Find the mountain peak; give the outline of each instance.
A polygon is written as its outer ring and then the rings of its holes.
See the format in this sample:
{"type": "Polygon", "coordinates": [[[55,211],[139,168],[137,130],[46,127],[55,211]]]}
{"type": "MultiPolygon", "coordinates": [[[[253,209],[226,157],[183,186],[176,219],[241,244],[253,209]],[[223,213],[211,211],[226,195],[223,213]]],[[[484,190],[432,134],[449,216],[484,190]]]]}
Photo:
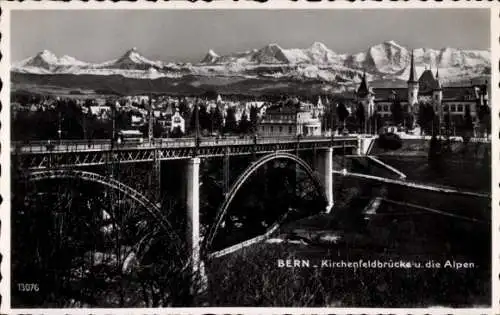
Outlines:
{"type": "Polygon", "coordinates": [[[282,50],[282,48],[279,44],[275,43],[271,43],[263,47],[263,49],[269,49],[278,50],[282,50]]]}
{"type": "Polygon", "coordinates": [[[133,47],[126,51],[119,60],[128,60],[137,63],[142,63],[146,61],[147,59],[140,53],[136,47],[133,47]]]}
{"type": "Polygon", "coordinates": [[[219,57],[219,56],[214,50],[210,49],[209,50],[207,54],[208,55],[215,57],[219,57]]]}
{"type": "Polygon", "coordinates": [[[270,43],[253,54],[252,59],[260,63],[288,63],[288,59],[285,54],[284,50],[276,43],[270,43]]]}
{"type": "Polygon", "coordinates": [[[117,69],[140,70],[146,70],[150,67],[157,67],[161,68],[163,63],[156,61],[152,61],[145,57],[140,53],[136,47],[133,47],[125,52],[121,57],[109,63],[113,69],[117,69]]]}
{"type": "Polygon", "coordinates": [[[395,41],[393,40],[387,40],[389,41],[384,41],[383,44],[390,46],[394,46],[400,48],[404,48],[395,41]]]}
{"type": "Polygon", "coordinates": [[[136,54],[140,55],[140,54],[136,47],[133,47],[131,48],[125,52],[124,56],[129,56],[133,54],[136,54]]]}
{"type": "Polygon", "coordinates": [[[53,60],[53,59],[57,59],[57,56],[52,52],[46,49],[41,51],[37,54],[38,57],[47,58],[53,60]]]}
{"type": "Polygon", "coordinates": [[[209,49],[207,53],[203,59],[202,58],[201,63],[209,64],[211,63],[215,63],[220,56],[213,50],[211,49],[209,49]]]}
{"type": "MultiPolygon", "coordinates": [[[[49,50],[45,50],[12,66],[13,72],[50,74],[65,73],[77,74],[86,73],[98,75],[117,74],[152,79],[160,76],[171,77],[181,77],[187,74],[206,75],[242,75],[251,77],[280,78],[312,78],[330,81],[342,80],[346,82],[355,82],[360,76],[360,70],[366,69],[368,77],[381,78],[393,77],[407,79],[408,77],[410,51],[393,40],[387,40],[370,47],[365,51],[354,54],[337,54],[320,41],[313,42],[311,46],[303,48],[283,48],[276,43],[270,43],[257,49],[219,55],[212,48],[206,52],[203,60],[194,65],[183,63],[166,63],[159,61],[153,61],[141,55],[136,47],[131,48],[118,58],[99,64],[86,63],[69,56],[58,57],[49,50]]],[[[415,50],[415,66],[421,68],[425,65],[439,66],[441,78],[457,77],[467,75],[471,72],[485,74],[491,66],[489,52],[484,50],[470,50],[443,48],[438,50],[429,48],[419,48],[415,50]]]]}
{"type": "Polygon", "coordinates": [[[37,54],[40,55],[54,55],[50,50],[46,49],[45,49],[41,51],[37,54]]]}
{"type": "Polygon", "coordinates": [[[311,46],[312,49],[315,49],[328,50],[327,46],[324,43],[320,42],[314,42],[311,46]]]}
{"type": "Polygon", "coordinates": [[[53,65],[58,64],[59,60],[59,59],[55,54],[50,51],[46,49],[37,54],[34,58],[31,63],[34,65],[42,65],[42,67],[48,67],[49,65],[53,65]]]}

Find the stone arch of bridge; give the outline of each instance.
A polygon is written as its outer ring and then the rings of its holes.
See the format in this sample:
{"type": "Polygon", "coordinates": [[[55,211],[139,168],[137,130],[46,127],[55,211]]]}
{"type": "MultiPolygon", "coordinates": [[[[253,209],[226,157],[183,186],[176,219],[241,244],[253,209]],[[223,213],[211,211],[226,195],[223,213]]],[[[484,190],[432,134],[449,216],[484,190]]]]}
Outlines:
{"type": "Polygon", "coordinates": [[[306,173],[313,182],[317,190],[325,201],[327,201],[326,195],[320,180],[312,168],[304,160],[297,156],[286,152],[275,152],[262,157],[253,163],[240,175],[232,186],[225,199],[217,213],[216,219],[204,241],[203,247],[203,251],[207,253],[216,235],[232,201],[240,189],[250,176],[257,171],[261,167],[272,160],[283,159],[290,160],[297,163],[306,173]]]}

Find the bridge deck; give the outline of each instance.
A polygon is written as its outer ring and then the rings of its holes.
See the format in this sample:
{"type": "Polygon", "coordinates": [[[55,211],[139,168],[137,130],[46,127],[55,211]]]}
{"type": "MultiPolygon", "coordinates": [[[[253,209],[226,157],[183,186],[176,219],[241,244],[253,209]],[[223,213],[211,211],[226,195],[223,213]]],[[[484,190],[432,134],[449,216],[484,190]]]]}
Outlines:
{"type": "Polygon", "coordinates": [[[267,138],[259,137],[255,139],[251,137],[244,138],[232,137],[218,139],[212,138],[200,138],[198,147],[194,138],[162,139],[156,139],[152,142],[138,143],[113,143],[109,140],[95,140],[91,142],[82,140],[76,140],[24,142],[12,142],[11,154],[16,158],[20,168],[25,169],[40,169],[54,167],[63,167],[97,165],[112,162],[124,163],[149,162],[160,160],[186,159],[195,156],[206,158],[214,157],[270,153],[278,151],[293,151],[312,150],[332,147],[336,150],[345,150],[350,154],[358,145],[358,140],[356,136],[343,136],[341,137],[305,137],[301,138],[293,137],[267,138]]]}

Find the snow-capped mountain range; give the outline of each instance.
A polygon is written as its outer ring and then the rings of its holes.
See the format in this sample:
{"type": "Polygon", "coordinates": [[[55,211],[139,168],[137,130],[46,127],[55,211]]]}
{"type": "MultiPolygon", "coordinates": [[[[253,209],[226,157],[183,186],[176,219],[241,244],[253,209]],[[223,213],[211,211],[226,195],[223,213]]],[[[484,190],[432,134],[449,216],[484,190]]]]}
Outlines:
{"type": "MultiPolygon", "coordinates": [[[[404,80],[408,79],[411,51],[393,41],[388,41],[368,48],[365,52],[350,54],[338,54],[322,43],[316,42],[307,48],[301,49],[296,48],[285,49],[276,44],[270,44],[258,49],[222,55],[210,50],[200,62],[194,64],[173,62],[154,61],[142,56],[136,48],[130,49],[122,56],[116,59],[96,64],[84,62],[68,56],[58,57],[47,50],[13,65],[12,72],[21,73],[47,75],[53,74],[120,75],[137,79],[178,78],[188,75],[201,76],[217,76],[295,80],[307,80],[314,79],[329,82],[358,82],[364,70],[370,79],[400,79],[404,80]]],[[[427,48],[419,48],[413,50],[417,72],[421,73],[425,68],[439,69],[440,77],[448,81],[489,74],[491,65],[489,50],[464,50],[452,48],[433,49],[427,48]]]]}

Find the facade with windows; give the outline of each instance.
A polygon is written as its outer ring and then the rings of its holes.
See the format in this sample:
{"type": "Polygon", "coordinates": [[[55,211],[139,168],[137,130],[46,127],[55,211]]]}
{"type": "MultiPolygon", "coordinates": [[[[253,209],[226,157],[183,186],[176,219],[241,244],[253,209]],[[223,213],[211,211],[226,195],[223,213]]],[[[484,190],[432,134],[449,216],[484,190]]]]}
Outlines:
{"type": "Polygon", "coordinates": [[[181,131],[179,132],[185,133],[185,120],[180,114],[178,109],[176,108],[175,112],[170,118],[167,125],[168,125],[170,132],[174,132],[175,129],[179,129],[181,131]]]}
{"type": "Polygon", "coordinates": [[[455,124],[460,124],[464,117],[467,110],[470,110],[471,118],[476,119],[479,105],[488,105],[488,83],[464,86],[457,86],[443,87],[439,78],[439,69],[434,75],[432,71],[427,68],[416,81],[417,76],[414,65],[414,59],[412,53],[410,68],[410,73],[406,88],[369,88],[364,75],[357,92],[357,99],[362,102],[365,107],[365,111],[370,111],[372,105],[374,110],[383,120],[388,121],[392,119],[392,114],[391,107],[397,99],[400,103],[402,108],[413,115],[416,122],[419,110],[419,104],[423,103],[432,104],[435,114],[439,116],[441,122],[443,122],[448,112],[451,117],[451,121],[455,124]]]}
{"type": "Polygon", "coordinates": [[[318,110],[316,107],[310,104],[301,102],[297,99],[293,99],[283,103],[267,108],[266,113],[259,124],[258,131],[261,136],[296,136],[300,135],[304,136],[321,135],[321,122],[316,114],[318,110]]]}

